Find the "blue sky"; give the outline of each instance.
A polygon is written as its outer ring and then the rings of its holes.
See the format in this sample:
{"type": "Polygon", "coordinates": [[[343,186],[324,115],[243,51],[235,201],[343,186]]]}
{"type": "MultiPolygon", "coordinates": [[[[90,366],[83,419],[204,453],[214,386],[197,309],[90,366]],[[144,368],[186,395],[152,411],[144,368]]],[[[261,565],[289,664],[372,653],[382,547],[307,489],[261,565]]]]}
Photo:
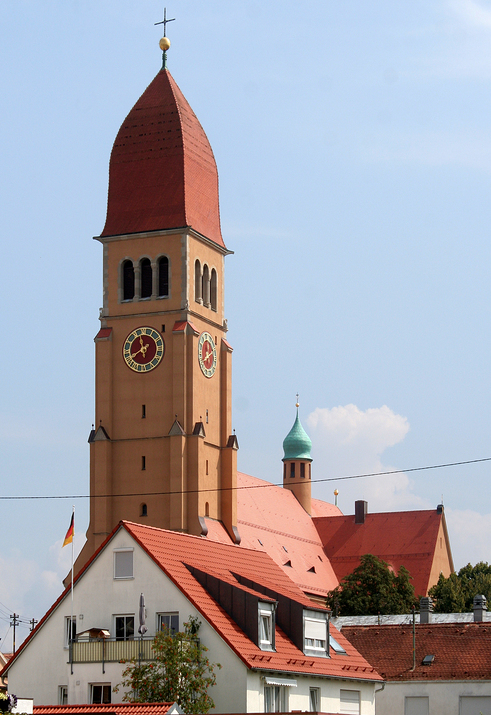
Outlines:
{"type": "MultiPolygon", "coordinates": [[[[431,0],[397,3],[380,0],[251,2],[179,0],[169,7],[169,68],[208,134],[219,167],[222,233],[234,255],[226,259],[226,311],[234,353],[234,424],[239,440],[239,469],[273,481],[281,481],[282,442],[294,421],[295,393],[300,392],[301,418],[313,441],[314,480],[491,457],[489,414],[490,390],[489,201],[491,178],[491,0],[431,0]]],[[[161,5],[153,1],[4,0],[0,7],[2,162],[0,188],[3,272],[3,378],[0,396],[2,496],[80,495],[88,492],[88,435],[93,419],[94,344],[102,292],[102,247],[93,239],[104,227],[109,152],[122,120],[158,70],[161,5]]],[[[330,500],[337,486],[341,510],[351,514],[356,498],[367,498],[371,511],[435,508],[443,496],[456,566],[490,559],[491,519],[490,463],[356,480],[316,483],[313,495],[330,500]]],[[[2,501],[2,549],[0,563],[0,648],[9,650],[9,612],[38,619],[57,596],[71,555],[61,547],[74,499],[2,501]]],[[[77,545],[81,545],[88,520],[87,501],[76,499],[77,545]]]]}

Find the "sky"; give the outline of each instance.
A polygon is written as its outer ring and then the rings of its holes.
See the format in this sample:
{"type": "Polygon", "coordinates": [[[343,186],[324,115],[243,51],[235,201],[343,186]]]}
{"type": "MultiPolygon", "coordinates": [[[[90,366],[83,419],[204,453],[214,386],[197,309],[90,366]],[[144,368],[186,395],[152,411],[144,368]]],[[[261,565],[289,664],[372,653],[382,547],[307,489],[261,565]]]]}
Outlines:
{"type": "MultiPolygon", "coordinates": [[[[234,363],[233,423],[239,442],[239,470],[281,484],[282,442],[294,422],[297,391],[302,423],[313,441],[313,496],[331,501],[336,488],[341,511],[353,514],[355,499],[367,499],[369,511],[433,509],[443,500],[456,568],[491,558],[491,461],[412,472],[414,468],[491,458],[489,353],[490,349],[491,30],[491,0],[335,1],[176,0],[168,7],[169,69],[204,127],[214,151],[219,171],[222,233],[233,254],[226,259],[226,313],[234,363]],[[393,475],[341,479],[396,470],[393,475]]],[[[0,649],[11,648],[10,614],[39,619],[61,592],[61,580],[70,568],[70,549],[61,547],[75,503],[76,547],[81,549],[88,520],[88,494],[88,436],[94,417],[94,342],[102,296],[102,246],[95,240],[105,222],[109,153],[121,122],[159,69],[162,5],[154,0],[44,0],[4,0],[0,5],[1,123],[0,221],[2,260],[3,379],[0,394],[1,511],[0,592],[0,649]]],[[[17,645],[28,633],[25,622],[17,631],[17,645]]]]}

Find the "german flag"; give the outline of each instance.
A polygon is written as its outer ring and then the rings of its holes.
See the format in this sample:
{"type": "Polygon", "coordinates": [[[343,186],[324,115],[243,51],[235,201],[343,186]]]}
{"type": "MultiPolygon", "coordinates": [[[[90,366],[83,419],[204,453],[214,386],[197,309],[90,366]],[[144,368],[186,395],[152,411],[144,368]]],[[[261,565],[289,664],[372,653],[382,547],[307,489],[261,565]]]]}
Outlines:
{"type": "Polygon", "coordinates": [[[72,515],[70,525],[65,537],[62,548],[67,545],[73,541],[74,529],[74,513],[72,513],[72,515]]]}

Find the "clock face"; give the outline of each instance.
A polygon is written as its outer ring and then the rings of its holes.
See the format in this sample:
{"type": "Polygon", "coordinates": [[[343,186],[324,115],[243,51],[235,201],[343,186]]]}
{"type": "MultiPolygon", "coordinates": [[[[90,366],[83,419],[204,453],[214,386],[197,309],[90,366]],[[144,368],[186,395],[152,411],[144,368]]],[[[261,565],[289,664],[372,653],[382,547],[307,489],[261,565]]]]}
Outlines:
{"type": "Polygon", "coordinates": [[[164,355],[165,347],[163,339],[158,331],[153,328],[147,327],[139,327],[131,332],[127,337],[123,345],[123,357],[129,368],[136,372],[149,372],[159,365],[164,355]]]}
{"type": "Polygon", "coordinates": [[[209,378],[212,377],[215,372],[217,361],[217,350],[213,338],[209,333],[203,332],[200,336],[198,344],[198,358],[200,367],[204,375],[209,378]]]}

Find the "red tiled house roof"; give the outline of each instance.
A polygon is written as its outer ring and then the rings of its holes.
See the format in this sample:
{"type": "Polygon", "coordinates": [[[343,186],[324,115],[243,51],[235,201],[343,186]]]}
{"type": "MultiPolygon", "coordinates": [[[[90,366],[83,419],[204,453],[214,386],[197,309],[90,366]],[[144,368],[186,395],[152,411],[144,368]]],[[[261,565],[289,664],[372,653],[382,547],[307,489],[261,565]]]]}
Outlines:
{"type": "Polygon", "coordinates": [[[224,248],[220,225],[217,169],[213,153],[203,128],[169,72],[162,69],[154,79],[131,110],[120,128],[112,149],[109,171],[109,187],[106,223],[101,236],[121,235],[189,226],[224,248]]]}
{"type": "Polygon", "coordinates": [[[488,622],[459,624],[416,624],[416,668],[412,672],[413,660],[413,634],[412,625],[354,626],[344,626],[342,632],[345,636],[381,674],[387,681],[482,680],[491,680],[491,628],[488,622]],[[427,655],[435,655],[432,665],[422,665],[422,660],[427,655]]]}
{"type": "MultiPolygon", "coordinates": [[[[233,545],[210,541],[203,538],[123,521],[115,529],[76,577],[75,584],[86,575],[92,562],[110,541],[119,529],[125,529],[189,600],[236,654],[249,668],[305,674],[316,674],[333,677],[373,681],[382,680],[374,669],[333,626],[333,636],[346,651],[346,656],[331,651],[331,658],[306,656],[280,628],[276,627],[276,652],[260,650],[192,573],[203,572],[242,591],[265,594],[266,602],[274,592],[308,609],[317,608],[304,593],[268,555],[264,552],[233,545]]],[[[69,593],[68,587],[20,647],[11,662],[15,660],[44,624],[54,610],[69,593]]],[[[0,675],[8,670],[8,664],[0,675]]]]}
{"type": "Polygon", "coordinates": [[[319,534],[326,554],[339,580],[354,570],[358,564],[362,555],[370,553],[387,562],[397,572],[402,564],[407,568],[410,573],[416,596],[427,595],[428,588],[437,581],[441,570],[447,578],[453,569],[453,565],[443,512],[435,510],[366,514],[364,523],[356,523],[353,515],[346,516],[314,517],[313,521],[319,534]]]}
{"type": "Polygon", "coordinates": [[[255,645],[191,573],[188,566],[194,567],[235,586],[240,585],[234,574],[255,583],[257,592],[264,588],[285,596],[309,609],[315,607],[298,586],[264,552],[210,541],[198,537],[166,531],[122,521],[124,526],[216,630],[248,667],[268,670],[309,674],[313,672],[333,677],[378,680],[379,676],[374,670],[350,645],[343,636],[333,629],[336,640],[339,635],[341,645],[347,649],[348,657],[331,652],[331,659],[306,656],[293,643],[279,627],[276,633],[276,652],[262,651],[255,645]]]}
{"type": "Polygon", "coordinates": [[[45,705],[33,706],[33,714],[36,715],[166,715],[171,709],[176,708],[176,703],[123,703],[119,704],[112,703],[108,704],[63,705],[56,706],[50,705],[45,705]]]}

